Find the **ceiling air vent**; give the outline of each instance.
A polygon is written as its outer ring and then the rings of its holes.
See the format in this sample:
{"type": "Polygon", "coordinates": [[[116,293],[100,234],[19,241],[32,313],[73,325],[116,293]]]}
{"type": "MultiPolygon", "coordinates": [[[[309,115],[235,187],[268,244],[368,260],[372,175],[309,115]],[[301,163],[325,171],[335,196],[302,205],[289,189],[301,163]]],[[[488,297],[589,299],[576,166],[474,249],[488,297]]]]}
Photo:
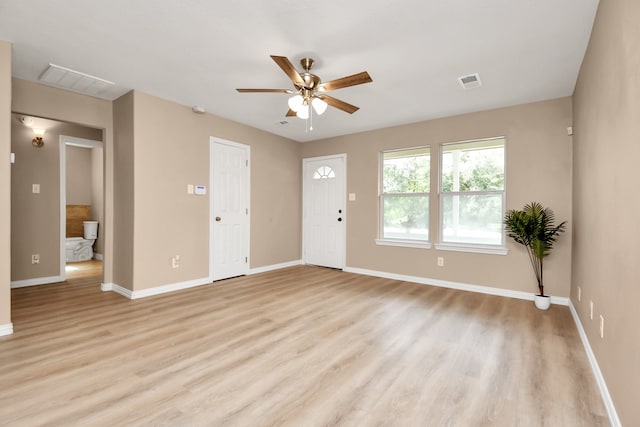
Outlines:
{"type": "Polygon", "coordinates": [[[114,88],[115,83],[93,76],[53,64],[49,65],[40,76],[39,80],[44,83],[54,86],[85,94],[92,96],[108,99],[111,95],[110,91],[114,88]]]}
{"type": "Polygon", "coordinates": [[[472,74],[460,77],[458,79],[459,82],[464,89],[472,89],[477,88],[482,86],[478,73],[473,73],[475,74],[472,74]]]}

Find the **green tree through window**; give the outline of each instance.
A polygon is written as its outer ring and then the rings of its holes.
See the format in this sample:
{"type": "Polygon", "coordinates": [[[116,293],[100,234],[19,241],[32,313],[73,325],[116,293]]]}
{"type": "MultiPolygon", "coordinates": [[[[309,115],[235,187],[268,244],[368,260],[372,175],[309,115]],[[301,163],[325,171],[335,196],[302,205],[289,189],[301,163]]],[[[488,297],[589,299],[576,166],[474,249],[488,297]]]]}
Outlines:
{"type": "Polygon", "coordinates": [[[496,138],[462,143],[446,144],[442,146],[441,190],[440,241],[444,243],[456,243],[484,245],[503,245],[502,223],[505,190],[504,177],[504,138],[496,138]]]}
{"type": "Polygon", "coordinates": [[[428,238],[429,207],[430,169],[430,156],[428,147],[422,147],[413,149],[384,152],[382,157],[381,208],[381,238],[386,239],[421,241],[427,242],[428,238]]]}

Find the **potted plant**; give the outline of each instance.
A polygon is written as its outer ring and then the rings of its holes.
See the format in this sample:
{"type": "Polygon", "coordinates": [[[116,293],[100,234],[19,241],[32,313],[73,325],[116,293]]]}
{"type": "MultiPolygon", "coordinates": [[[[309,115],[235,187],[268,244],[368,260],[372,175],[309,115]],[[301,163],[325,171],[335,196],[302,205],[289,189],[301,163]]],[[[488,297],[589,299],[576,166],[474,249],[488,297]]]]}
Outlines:
{"type": "Polygon", "coordinates": [[[538,283],[539,294],[534,297],[535,304],[539,309],[546,310],[550,305],[550,297],[544,294],[543,275],[543,259],[549,255],[557,236],[565,230],[566,220],[558,225],[554,225],[555,220],[553,211],[537,202],[532,202],[524,206],[522,210],[508,210],[503,221],[508,235],[526,248],[538,283]]]}

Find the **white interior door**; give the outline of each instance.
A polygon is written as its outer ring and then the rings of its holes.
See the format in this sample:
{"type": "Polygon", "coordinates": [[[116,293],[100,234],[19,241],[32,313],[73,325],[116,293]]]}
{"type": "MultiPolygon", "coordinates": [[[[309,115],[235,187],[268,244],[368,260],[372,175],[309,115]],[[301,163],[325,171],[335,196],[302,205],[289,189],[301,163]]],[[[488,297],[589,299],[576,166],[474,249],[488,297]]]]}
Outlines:
{"type": "Polygon", "coordinates": [[[211,179],[210,240],[210,280],[218,280],[247,274],[249,262],[249,147],[212,137],[210,150],[211,156],[210,162],[211,168],[210,175],[211,179]]]}
{"type": "Polygon", "coordinates": [[[345,200],[346,178],[346,154],[341,155],[313,158],[303,160],[303,258],[305,263],[334,268],[342,269],[344,265],[346,242],[346,204],[345,200]]]}

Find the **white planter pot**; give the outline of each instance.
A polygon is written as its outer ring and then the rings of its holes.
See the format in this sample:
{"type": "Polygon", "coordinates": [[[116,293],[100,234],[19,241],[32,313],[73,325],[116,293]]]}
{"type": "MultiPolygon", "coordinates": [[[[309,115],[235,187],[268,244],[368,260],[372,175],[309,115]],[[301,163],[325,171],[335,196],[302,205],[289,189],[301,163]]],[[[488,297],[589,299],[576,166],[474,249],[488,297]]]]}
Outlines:
{"type": "Polygon", "coordinates": [[[541,310],[548,310],[551,304],[550,297],[548,296],[535,295],[534,298],[534,302],[536,307],[541,310]]]}

